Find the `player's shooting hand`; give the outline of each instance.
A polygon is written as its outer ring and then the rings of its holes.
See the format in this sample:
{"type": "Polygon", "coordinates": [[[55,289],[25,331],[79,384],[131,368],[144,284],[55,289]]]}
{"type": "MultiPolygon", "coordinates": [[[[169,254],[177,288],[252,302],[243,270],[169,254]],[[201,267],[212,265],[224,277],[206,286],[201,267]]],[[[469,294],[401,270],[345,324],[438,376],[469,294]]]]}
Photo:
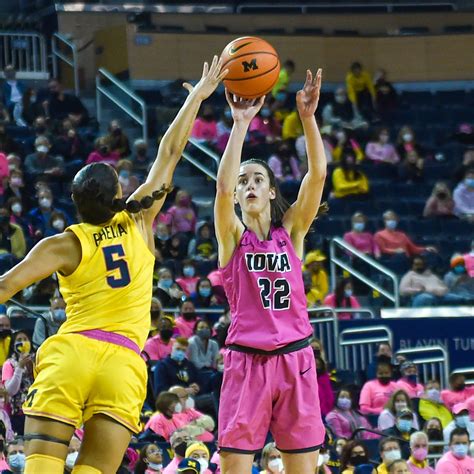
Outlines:
{"type": "Polygon", "coordinates": [[[322,77],[322,69],[318,69],[315,78],[312,73],[308,68],[305,83],[301,90],[297,92],[296,100],[298,112],[301,119],[309,118],[314,116],[318,105],[320,93],[322,77]]]}
{"type": "Polygon", "coordinates": [[[227,101],[231,110],[234,121],[237,122],[249,123],[257,114],[260,110],[263,105],[265,100],[265,96],[263,96],[258,99],[246,99],[238,97],[232,94],[226,89],[225,93],[227,101]]]}
{"type": "Polygon", "coordinates": [[[215,55],[210,66],[209,66],[208,62],[205,62],[203,68],[202,76],[199,82],[194,87],[187,82],[183,84],[183,87],[190,93],[194,92],[198,96],[200,100],[205,100],[215,91],[221,80],[225,77],[228,72],[228,68],[222,71],[222,60],[215,55]]]}

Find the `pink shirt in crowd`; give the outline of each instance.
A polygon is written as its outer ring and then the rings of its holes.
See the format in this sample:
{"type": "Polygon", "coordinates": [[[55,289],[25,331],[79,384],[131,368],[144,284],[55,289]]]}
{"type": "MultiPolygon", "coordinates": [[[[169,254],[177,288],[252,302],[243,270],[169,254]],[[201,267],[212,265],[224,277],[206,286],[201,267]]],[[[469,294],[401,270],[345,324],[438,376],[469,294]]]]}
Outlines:
{"type": "MultiPolygon", "coordinates": [[[[342,410],[335,408],[326,416],[325,422],[329,426],[336,437],[345,437],[346,439],[350,439],[355,429],[360,428],[365,428],[372,429],[371,425],[364,416],[358,414],[352,410],[342,410]]],[[[359,432],[359,435],[362,439],[371,439],[380,438],[376,434],[365,431],[359,432]]]]}
{"type": "Polygon", "coordinates": [[[396,390],[403,390],[408,394],[410,398],[421,398],[424,393],[424,389],[423,385],[418,383],[414,385],[402,378],[403,379],[399,379],[396,383],[396,390]]]}
{"type": "Polygon", "coordinates": [[[463,256],[465,263],[466,270],[467,272],[470,277],[474,277],[474,252],[473,252],[463,255],[463,256]]]}
{"type": "Polygon", "coordinates": [[[186,321],[181,315],[175,319],[175,332],[177,336],[183,337],[189,339],[194,333],[194,327],[196,323],[197,319],[194,319],[190,321],[186,321]]]}
{"type": "Polygon", "coordinates": [[[394,146],[390,143],[382,144],[378,142],[369,142],[366,147],[365,153],[367,158],[373,161],[378,162],[382,162],[392,164],[397,164],[400,160],[398,155],[394,146]]]}
{"type": "Polygon", "coordinates": [[[461,459],[456,458],[450,450],[447,453],[443,455],[436,465],[436,469],[435,470],[436,474],[474,474],[474,459],[470,456],[466,456],[465,458],[461,459]]]}
{"type": "Polygon", "coordinates": [[[284,180],[288,179],[301,180],[302,176],[299,166],[298,160],[293,156],[290,157],[289,162],[291,171],[291,175],[289,174],[284,174],[283,162],[282,159],[275,155],[272,155],[268,161],[268,165],[274,173],[275,177],[279,180],[284,180]]]}
{"type": "Polygon", "coordinates": [[[217,136],[217,122],[213,120],[207,121],[200,117],[195,120],[191,134],[192,137],[198,140],[209,141],[214,141],[217,136]]]}
{"type": "Polygon", "coordinates": [[[156,413],[149,419],[145,426],[145,430],[150,429],[157,434],[163,437],[169,443],[170,438],[174,431],[186,425],[185,419],[178,414],[174,414],[172,418],[170,419],[166,417],[161,413],[156,413]]]}
{"type": "Polygon", "coordinates": [[[176,279],[176,281],[185,293],[187,297],[195,293],[196,291],[197,282],[199,281],[199,277],[181,277],[176,279]]]}
{"type": "Polygon", "coordinates": [[[162,340],[159,334],[147,340],[144,347],[144,352],[149,356],[149,360],[160,360],[165,358],[172,353],[172,347],[176,339],[172,338],[167,344],[162,340]]]}
{"type": "Polygon", "coordinates": [[[179,232],[195,232],[196,220],[196,215],[192,207],[184,207],[173,205],[167,212],[167,216],[169,220],[171,227],[171,234],[173,235],[179,232]]]}
{"type": "Polygon", "coordinates": [[[378,245],[382,254],[394,254],[396,249],[401,248],[405,249],[405,254],[410,257],[411,256],[417,255],[425,251],[425,247],[415,245],[411,240],[404,232],[385,229],[377,232],[374,236],[375,243],[378,245]]]}
{"type": "Polygon", "coordinates": [[[365,254],[378,256],[380,255],[380,251],[376,243],[372,234],[368,232],[356,232],[352,231],[344,234],[344,240],[351,245],[361,252],[365,254]]]}
{"type": "MultiPolygon", "coordinates": [[[[435,474],[435,470],[431,467],[428,465],[421,467],[418,466],[413,463],[411,458],[407,461],[408,467],[409,465],[409,470],[411,474],[435,474]]],[[[426,460],[424,464],[427,464],[426,460]]]]}
{"type": "Polygon", "coordinates": [[[467,399],[474,395],[474,386],[467,386],[466,388],[460,391],[455,391],[447,389],[441,391],[441,398],[442,402],[443,402],[451,412],[454,406],[455,405],[467,401],[467,399]]]}
{"type": "Polygon", "coordinates": [[[326,373],[318,373],[317,376],[318,388],[318,392],[320,403],[321,414],[323,418],[333,409],[334,405],[334,395],[331,384],[329,375],[326,371],[326,373]]]}
{"type": "Polygon", "coordinates": [[[390,381],[387,385],[383,385],[377,380],[372,380],[365,383],[362,388],[359,401],[361,414],[375,414],[379,415],[381,413],[393,392],[397,390],[395,381],[390,381]]]}
{"type": "MultiPolygon", "coordinates": [[[[197,410],[191,408],[186,410],[179,414],[180,418],[184,420],[185,426],[197,419],[203,416],[203,414],[197,410]]],[[[198,440],[205,443],[214,441],[214,435],[210,432],[206,431],[195,438],[198,440]]]]}
{"type": "Polygon", "coordinates": [[[183,459],[181,458],[179,459],[175,456],[170,462],[163,470],[162,474],[176,474],[178,468],[179,462],[183,459]]]}
{"type": "MultiPolygon", "coordinates": [[[[324,305],[334,308],[336,308],[336,297],[334,293],[326,296],[323,302],[324,305]]],[[[350,295],[350,308],[360,308],[361,306],[356,297],[350,295]]],[[[355,313],[338,313],[338,319],[343,320],[351,320],[355,313]]],[[[342,303],[342,307],[347,307],[346,302],[346,298],[344,298],[342,303]]]]}
{"type": "Polygon", "coordinates": [[[97,151],[92,151],[94,152],[91,152],[87,159],[86,164],[96,163],[100,162],[109,164],[113,166],[117,164],[120,159],[120,155],[119,153],[114,151],[109,153],[109,154],[104,156],[97,151]]]}

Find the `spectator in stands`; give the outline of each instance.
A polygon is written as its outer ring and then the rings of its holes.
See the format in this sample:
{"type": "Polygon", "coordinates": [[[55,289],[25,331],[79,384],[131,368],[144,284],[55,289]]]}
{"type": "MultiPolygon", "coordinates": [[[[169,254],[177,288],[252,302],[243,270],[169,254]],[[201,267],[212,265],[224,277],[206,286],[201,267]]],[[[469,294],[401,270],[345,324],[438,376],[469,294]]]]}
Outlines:
{"type": "Polygon", "coordinates": [[[471,247],[470,252],[463,255],[467,273],[470,277],[474,277],[474,238],[471,242],[471,247]]]}
{"type": "Polygon", "coordinates": [[[449,379],[450,389],[445,389],[441,391],[441,399],[446,406],[452,411],[455,405],[464,402],[469,398],[474,395],[474,386],[466,386],[464,374],[455,373],[451,373],[449,379]]]}
{"type": "Polygon", "coordinates": [[[140,183],[137,177],[133,175],[133,165],[132,161],[126,159],[122,159],[117,163],[116,170],[119,177],[118,177],[122,190],[122,197],[127,198],[139,187],[140,183]]]}
{"type": "Polygon", "coordinates": [[[435,185],[431,194],[426,203],[423,213],[423,217],[429,218],[448,217],[454,217],[454,206],[455,204],[449,188],[446,183],[442,181],[438,181],[435,185]]]}
{"type": "Polygon", "coordinates": [[[158,333],[149,338],[145,344],[143,352],[144,359],[154,361],[163,359],[171,354],[173,345],[176,339],[173,337],[174,327],[174,321],[171,316],[161,315],[158,321],[156,329],[157,329],[158,333]]]}
{"type": "Polygon", "coordinates": [[[189,344],[186,338],[181,337],[177,337],[173,345],[171,354],[165,358],[159,361],[156,367],[154,378],[154,383],[155,393],[160,393],[167,390],[172,386],[177,385],[185,387],[190,395],[196,395],[199,391],[199,387],[196,382],[197,382],[198,373],[196,367],[187,358],[186,353],[189,344]]]}
{"type": "Polygon", "coordinates": [[[444,282],[448,288],[449,293],[459,296],[462,300],[461,304],[468,304],[474,301],[474,279],[467,274],[465,262],[465,258],[460,255],[454,255],[452,258],[450,263],[451,269],[444,277],[444,282]]]}
{"type": "MultiPolygon", "coordinates": [[[[350,278],[341,278],[336,286],[335,292],[327,295],[324,300],[323,305],[334,308],[347,308],[356,309],[361,307],[357,299],[353,294],[353,287],[350,278]]],[[[347,312],[338,313],[338,318],[341,320],[347,320],[352,319],[355,315],[355,313],[347,312]]]]}
{"type": "Polygon", "coordinates": [[[280,184],[280,188],[283,194],[288,199],[294,198],[299,188],[302,175],[302,171],[298,160],[289,141],[284,141],[279,144],[276,152],[269,158],[268,163],[269,166],[275,175],[275,177],[280,184]]]}
{"type": "Polygon", "coordinates": [[[189,338],[189,345],[187,353],[189,359],[195,366],[198,370],[205,369],[216,369],[216,364],[217,356],[219,352],[219,347],[216,341],[210,338],[212,334],[210,324],[204,320],[198,320],[195,325],[194,335],[189,338]]]}
{"type": "Polygon", "coordinates": [[[26,460],[24,442],[21,437],[17,436],[13,441],[9,442],[6,448],[7,459],[8,465],[10,469],[13,474],[23,474],[26,460]]]}
{"type": "Polygon", "coordinates": [[[193,128],[190,136],[200,142],[211,144],[215,142],[217,138],[217,122],[215,118],[214,110],[210,104],[203,104],[202,111],[198,115],[194,123],[193,128]]]}
{"type": "Polygon", "coordinates": [[[416,431],[410,435],[410,448],[411,454],[408,461],[408,465],[410,470],[409,472],[413,474],[435,474],[434,469],[429,466],[427,458],[428,454],[428,436],[423,431],[416,431]]]}
{"type": "Polygon", "coordinates": [[[415,363],[411,361],[407,360],[402,363],[400,368],[401,372],[401,377],[396,383],[397,388],[406,392],[410,398],[420,398],[424,393],[424,388],[422,384],[418,383],[419,380],[418,369],[415,363]]]}
{"type": "Polygon", "coordinates": [[[389,342],[380,342],[377,347],[377,351],[375,355],[375,360],[370,361],[367,367],[367,379],[370,380],[376,378],[377,363],[383,362],[392,365],[392,361],[393,353],[392,348],[389,342]]]}
{"type": "Polygon", "coordinates": [[[373,116],[375,104],[376,94],[372,79],[369,73],[362,66],[360,62],[354,62],[351,66],[349,71],[346,76],[346,86],[349,99],[353,105],[356,116],[359,114],[363,116],[366,120],[371,120],[373,116]]]}
{"type": "Polygon", "coordinates": [[[388,121],[391,119],[393,111],[396,109],[398,100],[396,91],[391,82],[387,81],[387,72],[383,69],[378,69],[374,75],[374,86],[376,93],[376,110],[380,118],[384,121],[388,121]]]}
{"type": "Polygon", "coordinates": [[[463,298],[458,295],[449,292],[447,287],[444,282],[427,267],[425,260],[422,256],[417,256],[413,258],[412,269],[403,276],[400,283],[400,292],[401,296],[411,297],[411,306],[418,307],[455,304],[462,304],[463,298]]]}
{"type": "Polygon", "coordinates": [[[212,432],[215,428],[215,423],[211,416],[206,415],[195,409],[195,402],[186,389],[180,386],[174,386],[169,389],[169,392],[177,395],[182,408],[180,415],[180,417],[185,422],[184,427],[189,435],[198,440],[204,442],[210,442],[214,441],[214,436],[212,432]]]}
{"type": "Polygon", "coordinates": [[[35,89],[28,87],[25,91],[23,95],[22,104],[22,113],[21,117],[24,122],[30,127],[36,118],[44,113],[44,111],[41,104],[37,102],[37,97],[35,89]]]}
{"type": "Polygon", "coordinates": [[[317,356],[315,350],[315,361],[318,385],[318,392],[319,400],[320,404],[321,414],[323,418],[333,409],[334,405],[334,394],[331,383],[328,371],[327,364],[321,356],[317,356]]]}
{"type": "MultiPolygon", "coordinates": [[[[216,129],[216,137],[215,141],[214,146],[218,152],[223,153],[229,139],[232,126],[233,122],[232,115],[230,108],[226,107],[221,115],[221,119],[217,122],[216,129]]],[[[265,142],[265,137],[258,132],[259,131],[254,131],[251,136],[251,140],[252,144],[258,143],[262,141],[265,142]]]]}
{"type": "Polygon", "coordinates": [[[177,278],[176,281],[183,290],[187,298],[195,293],[196,293],[196,286],[199,278],[196,274],[196,265],[194,261],[190,259],[187,259],[183,261],[182,277],[177,278]]]}
{"type": "Polygon", "coordinates": [[[10,223],[10,214],[8,209],[2,207],[0,210],[0,272],[2,274],[11,268],[25,256],[26,252],[26,243],[24,234],[22,229],[19,225],[10,223]]]}
{"type": "Polygon", "coordinates": [[[378,429],[381,431],[386,430],[392,427],[396,424],[396,418],[398,413],[405,409],[408,409],[413,412],[412,425],[414,429],[419,429],[418,419],[413,411],[413,406],[410,398],[406,391],[402,390],[396,390],[391,396],[384,409],[380,414],[378,418],[378,429]]]}
{"type": "Polygon", "coordinates": [[[461,182],[464,178],[467,171],[474,168],[474,148],[469,148],[464,151],[462,163],[456,168],[452,176],[453,184],[456,185],[461,182]]]}
{"type": "Polygon", "coordinates": [[[400,180],[409,184],[418,183],[424,181],[424,158],[418,154],[414,149],[407,152],[404,160],[400,163],[399,170],[399,176],[400,180]]]}
{"type": "Polygon", "coordinates": [[[426,247],[415,245],[405,232],[396,230],[399,219],[397,214],[391,210],[384,211],[383,217],[385,229],[377,232],[374,236],[375,243],[380,247],[381,254],[389,256],[397,254],[403,254],[409,257],[420,254],[426,251],[431,252],[436,252],[435,248],[430,246],[426,247]]]}
{"type": "Polygon", "coordinates": [[[94,143],[94,150],[89,155],[86,161],[86,164],[96,163],[101,162],[106,163],[113,166],[117,165],[117,164],[120,159],[120,154],[115,151],[111,151],[107,137],[103,136],[97,138],[94,143]]]}
{"type": "MultiPolygon", "coordinates": [[[[326,415],[325,421],[336,437],[344,437],[348,439],[352,437],[355,430],[359,428],[363,428],[372,429],[371,425],[363,415],[359,414],[354,405],[354,401],[350,390],[346,388],[341,388],[336,396],[336,405],[331,412],[326,415]]],[[[373,438],[373,434],[366,431],[362,431],[356,435],[357,438],[366,439],[373,438]]]]}
{"type": "Polygon", "coordinates": [[[212,471],[208,470],[210,458],[210,454],[209,450],[206,445],[201,442],[194,442],[187,447],[185,454],[187,458],[195,459],[199,462],[201,470],[201,474],[212,474],[212,471]]]}
{"type": "Polygon", "coordinates": [[[163,466],[163,454],[161,449],[155,444],[147,444],[141,448],[138,461],[135,467],[134,474],[161,474],[163,466]]]}
{"type": "Polygon", "coordinates": [[[433,418],[438,418],[441,422],[443,427],[447,426],[453,419],[451,412],[441,400],[440,383],[436,380],[429,380],[425,386],[425,396],[419,399],[418,413],[421,419],[426,421],[433,418]]]}
{"type": "Polygon", "coordinates": [[[286,91],[291,80],[291,78],[295,70],[295,63],[291,59],[287,59],[284,63],[282,68],[280,70],[278,79],[272,90],[272,95],[276,98],[278,93],[282,91],[286,91]]]}
{"type": "Polygon", "coordinates": [[[474,223],[474,168],[472,168],[467,170],[464,176],[464,181],[457,185],[453,193],[453,197],[455,205],[454,212],[459,218],[467,220],[470,223],[474,223]]]}
{"type": "Polygon", "coordinates": [[[8,358],[2,368],[2,381],[8,393],[10,399],[11,415],[11,420],[13,429],[16,433],[23,434],[25,417],[22,410],[23,403],[26,399],[27,393],[33,381],[33,365],[34,355],[32,351],[32,345],[29,335],[25,332],[20,330],[12,335],[8,358]]]}
{"type": "Polygon", "coordinates": [[[389,474],[388,466],[395,461],[402,459],[402,454],[399,442],[395,438],[389,437],[385,437],[380,440],[379,446],[379,452],[382,462],[377,468],[377,474],[389,474]]]}
{"type": "Polygon", "coordinates": [[[290,106],[291,100],[290,96],[286,90],[281,90],[274,95],[269,101],[269,105],[273,115],[278,122],[282,124],[286,116],[292,111],[290,106]]]}
{"type": "Polygon", "coordinates": [[[217,262],[217,242],[213,233],[211,223],[206,222],[197,225],[197,236],[190,241],[188,249],[188,257],[199,262],[217,262]]]}
{"type": "Polygon", "coordinates": [[[397,148],[398,154],[403,162],[407,157],[408,153],[415,151],[419,157],[424,158],[426,153],[425,149],[417,142],[414,132],[412,128],[406,125],[401,128],[398,135],[397,144],[397,148]]]}
{"type": "Polygon", "coordinates": [[[51,216],[48,223],[48,229],[45,233],[44,237],[49,237],[63,232],[67,225],[67,217],[63,212],[59,211],[55,211],[51,213],[51,216]]]}
{"type": "Polygon", "coordinates": [[[56,179],[56,180],[63,176],[65,170],[63,157],[58,156],[54,156],[50,153],[51,145],[49,139],[45,136],[40,136],[35,141],[35,152],[29,155],[25,159],[25,173],[29,176],[31,180],[35,181],[41,178],[47,178],[52,180],[56,179]]]}
{"type": "Polygon", "coordinates": [[[192,206],[191,196],[184,189],[177,192],[174,205],[167,211],[167,218],[169,219],[169,223],[171,227],[171,234],[173,235],[177,233],[193,234],[195,232],[196,222],[196,214],[192,206]]]}
{"type": "Polygon", "coordinates": [[[343,155],[347,154],[355,157],[357,163],[361,162],[364,158],[364,153],[359,143],[353,137],[349,138],[346,132],[342,129],[335,129],[334,134],[336,141],[335,145],[332,151],[332,161],[336,163],[340,162],[343,156],[343,155]]]}
{"type": "Polygon", "coordinates": [[[392,376],[392,365],[386,362],[379,362],[377,366],[376,377],[378,378],[369,381],[364,384],[361,391],[359,401],[361,413],[367,415],[371,414],[380,415],[380,414],[390,398],[392,394],[396,389],[396,383],[391,380],[392,376]]]}
{"type": "Polygon", "coordinates": [[[355,197],[359,198],[367,195],[369,191],[369,183],[367,177],[360,169],[353,154],[345,153],[341,156],[340,165],[334,169],[332,176],[332,197],[337,198],[350,198],[355,197]]]}
{"type": "Polygon", "coordinates": [[[11,138],[9,134],[6,130],[6,124],[0,121],[0,151],[8,155],[13,153],[17,153],[20,149],[19,145],[11,138]]]}
{"type": "Polygon", "coordinates": [[[145,176],[148,171],[150,164],[150,159],[148,155],[148,146],[145,140],[141,139],[136,139],[133,144],[133,151],[132,155],[133,169],[134,173],[141,179],[145,176]]]}
{"type": "Polygon", "coordinates": [[[319,250],[312,250],[306,254],[304,261],[304,270],[308,270],[311,274],[312,282],[312,288],[317,291],[323,299],[328,293],[329,289],[329,282],[328,275],[324,267],[324,263],[326,259],[325,255],[319,250]]]}
{"type": "Polygon", "coordinates": [[[388,473],[391,474],[410,474],[411,472],[409,468],[408,463],[404,459],[400,459],[400,460],[395,461],[388,465],[388,473]]]}
{"type": "Polygon", "coordinates": [[[0,196],[4,197],[7,180],[8,180],[10,171],[8,162],[7,157],[5,154],[0,152],[0,196]]]}
{"type": "Polygon", "coordinates": [[[322,304],[322,297],[319,291],[312,288],[312,282],[311,275],[309,271],[305,270],[303,273],[303,280],[306,298],[307,300],[307,309],[318,307],[322,304]]]}
{"type": "Polygon", "coordinates": [[[148,421],[145,426],[145,430],[149,429],[162,438],[167,441],[169,441],[171,434],[177,429],[179,429],[185,426],[184,420],[180,417],[183,407],[181,404],[177,395],[168,391],[160,391],[156,400],[155,407],[157,411],[148,421]]]}
{"type": "Polygon", "coordinates": [[[123,158],[128,157],[131,153],[128,136],[124,133],[119,121],[117,120],[112,120],[108,127],[108,132],[109,132],[107,137],[111,151],[116,152],[123,158]]]}
{"type": "Polygon", "coordinates": [[[454,416],[454,420],[449,423],[443,430],[443,437],[446,445],[450,439],[451,432],[457,428],[466,429],[468,433],[470,441],[474,441],[474,422],[470,418],[468,405],[465,402],[456,404],[453,408],[452,412],[454,416]]]}
{"type": "Polygon", "coordinates": [[[12,333],[11,327],[11,323],[9,317],[5,314],[0,314],[0,368],[7,359],[9,355],[12,333]]]}
{"type": "Polygon", "coordinates": [[[24,187],[23,172],[18,169],[12,169],[9,176],[7,185],[5,189],[4,197],[4,201],[8,201],[9,199],[16,198],[19,200],[22,205],[26,205],[26,198],[24,195],[22,188],[24,187]]]}
{"type": "Polygon", "coordinates": [[[34,350],[37,350],[47,338],[57,333],[60,327],[66,320],[66,305],[64,300],[60,294],[56,294],[51,299],[50,309],[43,315],[45,319],[39,318],[36,319],[32,341],[34,350]]]}
{"type": "Polygon", "coordinates": [[[262,470],[259,474],[280,474],[284,472],[284,468],[281,453],[277,448],[275,442],[271,442],[266,444],[262,451],[260,463],[262,470]]]}
{"type": "MultiPolygon", "coordinates": [[[[267,102],[261,109],[257,115],[252,120],[249,127],[249,131],[252,142],[261,143],[267,143],[269,144],[274,143],[277,138],[281,136],[281,126],[277,120],[274,117],[267,102]]],[[[230,130],[232,125],[232,121],[230,121],[230,127],[227,134],[230,134],[230,130]]],[[[230,109],[226,109],[230,114],[230,109]]],[[[224,149],[221,150],[223,153],[224,149]]]]}
{"type": "Polygon", "coordinates": [[[351,130],[363,127],[367,127],[367,123],[362,119],[358,117],[356,118],[354,114],[354,109],[350,100],[348,100],[345,88],[340,87],[335,90],[333,101],[326,104],[322,111],[323,126],[339,127],[342,129],[347,129],[351,130]]]}
{"type": "Polygon", "coordinates": [[[10,114],[15,115],[15,107],[21,107],[22,103],[22,99],[26,88],[23,82],[16,80],[16,71],[14,66],[10,64],[5,67],[4,71],[5,80],[3,84],[2,91],[2,96],[3,102],[6,106],[10,114]]]}
{"type": "Polygon", "coordinates": [[[341,455],[341,461],[340,470],[341,474],[353,474],[356,467],[365,465],[369,464],[369,454],[367,448],[363,442],[358,440],[354,440],[349,442],[343,447],[341,455]]]}
{"type": "Polygon", "coordinates": [[[163,474],[176,474],[176,470],[181,460],[185,458],[185,453],[187,448],[187,444],[193,441],[193,439],[190,435],[186,428],[183,427],[173,432],[170,438],[170,442],[171,448],[174,452],[174,456],[171,460],[169,464],[163,469],[163,474]]]}
{"type": "Polygon", "coordinates": [[[208,308],[212,306],[217,306],[219,302],[214,294],[214,291],[211,282],[207,277],[204,277],[199,279],[196,286],[196,292],[192,299],[196,307],[201,308],[208,308]]]}
{"type": "Polygon", "coordinates": [[[369,256],[378,258],[380,256],[380,252],[371,233],[366,230],[367,217],[361,212],[357,212],[353,214],[351,221],[352,225],[352,231],[344,233],[344,240],[359,251],[369,256]]]}
{"type": "Polygon", "coordinates": [[[168,268],[162,267],[158,272],[158,279],[157,286],[154,292],[156,297],[158,297],[162,303],[164,307],[173,307],[177,306],[179,302],[184,295],[183,291],[175,281],[174,281],[172,273],[168,268]]]}
{"type": "Polygon", "coordinates": [[[448,474],[461,473],[466,474],[474,471],[474,459],[469,454],[469,443],[470,439],[467,431],[462,428],[457,428],[452,431],[449,440],[449,446],[450,450],[437,462],[435,470],[436,474],[448,474]]]}
{"type": "Polygon", "coordinates": [[[416,431],[413,427],[413,422],[414,414],[409,408],[405,408],[396,413],[396,420],[395,424],[391,427],[383,431],[384,435],[396,438],[404,441],[399,443],[402,451],[402,458],[406,459],[410,456],[409,447],[409,443],[410,435],[416,431]]]}
{"type": "MultiPolygon", "coordinates": [[[[443,442],[443,428],[440,420],[434,417],[428,420],[425,424],[423,430],[427,435],[430,443],[433,442],[443,442]]],[[[429,454],[443,453],[443,446],[429,446],[429,454]]]]}
{"type": "Polygon", "coordinates": [[[288,140],[293,142],[299,137],[304,134],[303,128],[299,114],[295,106],[293,109],[285,118],[282,125],[281,136],[283,140],[288,140]]]}
{"type": "Polygon", "coordinates": [[[180,304],[180,316],[176,317],[175,323],[176,331],[178,335],[187,339],[191,337],[194,333],[194,328],[196,324],[197,320],[197,316],[194,303],[188,299],[183,299],[180,304]]]}
{"type": "Polygon", "coordinates": [[[79,98],[73,95],[65,93],[60,82],[56,79],[51,79],[48,86],[49,91],[49,95],[46,101],[43,102],[43,107],[47,116],[54,120],[59,121],[69,117],[76,126],[82,126],[87,125],[89,118],[87,110],[84,106],[79,98]]]}
{"type": "Polygon", "coordinates": [[[394,145],[390,141],[390,130],[385,127],[378,129],[376,133],[373,141],[369,141],[366,147],[365,152],[367,159],[371,160],[375,163],[379,164],[381,163],[391,165],[397,164],[400,160],[394,145]]]}

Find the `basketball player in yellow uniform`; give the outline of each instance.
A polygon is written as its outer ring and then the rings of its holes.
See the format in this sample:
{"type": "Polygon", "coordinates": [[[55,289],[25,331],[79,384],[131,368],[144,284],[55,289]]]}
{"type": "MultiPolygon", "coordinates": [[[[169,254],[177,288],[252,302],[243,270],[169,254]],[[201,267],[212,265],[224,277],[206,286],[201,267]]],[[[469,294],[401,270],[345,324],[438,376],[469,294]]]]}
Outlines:
{"type": "Polygon", "coordinates": [[[25,437],[27,441],[25,474],[63,474],[69,441],[76,427],[84,425],[84,438],[73,474],[115,474],[133,433],[138,431],[139,416],[146,390],[146,367],[139,354],[144,345],[149,329],[149,311],[152,293],[152,273],[155,259],[152,224],[162,205],[172,179],[173,173],[187,141],[200,105],[215,89],[226,72],[221,73],[221,64],[215,56],[211,66],[205,64],[202,77],[195,87],[185,83],[189,96],[161,142],[157,157],[144,184],[125,202],[115,169],[102,163],[88,165],[78,172],[72,183],[72,197],[83,223],[71,226],[63,233],[43,240],[37,244],[23,261],[0,278],[0,302],[5,302],[23,288],[56,272],[66,305],[67,320],[56,335],[48,339],[38,350],[36,363],[36,379],[29,392],[23,409],[26,415],[25,437]]]}

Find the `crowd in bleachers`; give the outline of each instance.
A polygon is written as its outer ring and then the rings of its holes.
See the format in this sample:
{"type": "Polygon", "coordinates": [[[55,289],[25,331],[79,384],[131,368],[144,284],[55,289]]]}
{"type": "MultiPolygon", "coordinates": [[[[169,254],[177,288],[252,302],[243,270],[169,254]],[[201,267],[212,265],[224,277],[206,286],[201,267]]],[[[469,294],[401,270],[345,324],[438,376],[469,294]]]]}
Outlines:
{"type": "MultiPolygon", "coordinates": [[[[465,93],[429,96],[424,93],[399,95],[381,70],[374,79],[359,63],[354,63],[347,75],[346,85],[322,96],[318,114],[330,169],[325,192],[330,211],[315,222],[315,231],[308,236],[303,272],[308,307],[360,308],[367,289],[345,277],[330,292],[326,254],[328,238],[336,236],[395,271],[401,277],[400,292],[406,303],[415,307],[442,304],[468,304],[474,301],[474,240],[471,244],[474,216],[474,149],[468,148],[474,132],[465,122],[471,117],[464,108],[472,98],[465,93]]],[[[197,460],[205,473],[216,471],[215,436],[223,365],[222,350],[231,318],[217,265],[217,246],[211,219],[202,219],[187,189],[176,189],[170,196],[155,225],[156,262],[154,275],[150,335],[142,354],[149,368],[148,396],[143,411],[143,430],[125,456],[122,472],[175,473],[180,462],[193,473],[192,459],[197,460]]],[[[5,70],[0,120],[0,272],[10,269],[38,240],[61,232],[77,219],[70,198],[70,181],[85,163],[106,162],[116,167],[124,196],[129,196],[142,183],[151,162],[148,144],[142,140],[131,141],[116,119],[111,121],[104,136],[78,97],[66,92],[55,78],[45,88],[37,91],[16,80],[14,68],[5,70]]],[[[328,434],[317,472],[432,473],[426,460],[428,441],[444,441],[446,448],[429,446],[429,454],[444,454],[435,472],[450,473],[452,463],[474,464],[465,448],[474,437],[474,393],[457,375],[451,378],[451,388],[441,391],[437,380],[420,381],[415,364],[394,360],[389,348],[381,346],[377,357],[357,379],[332,367],[319,340],[313,340],[321,406],[328,434]]],[[[27,305],[46,305],[50,307],[33,327],[22,327],[18,319],[0,315],[0,357],[3,365],[0,404],[0,432],[6,444],[0,467],[21,474],[24,461],[22,404],[32,381],[34,352],[48,336],[56,333],[65,318],[65,306],[53,277],[27,289],[15,297],[27,305]]],[[[287,60],[278,83],[251,124],[243,156],[266,158],[286,198],[293,201],[306,168],[304,139],[290,84],[295,64],[287,60]]],[[[201,109],[192,133],[193,137],[221,154],[229,137],[233,119],[219,94],[201,109]]],[[[265,474],[283,473],[280,453],[270,439],[259,460],[265,474]]],[[[83,435],[78,429],[69,449],[67,469],[70,473],[83,435]]],[[[338,313],[341,319],[351,319],[354,311],[338,313]]]]}

